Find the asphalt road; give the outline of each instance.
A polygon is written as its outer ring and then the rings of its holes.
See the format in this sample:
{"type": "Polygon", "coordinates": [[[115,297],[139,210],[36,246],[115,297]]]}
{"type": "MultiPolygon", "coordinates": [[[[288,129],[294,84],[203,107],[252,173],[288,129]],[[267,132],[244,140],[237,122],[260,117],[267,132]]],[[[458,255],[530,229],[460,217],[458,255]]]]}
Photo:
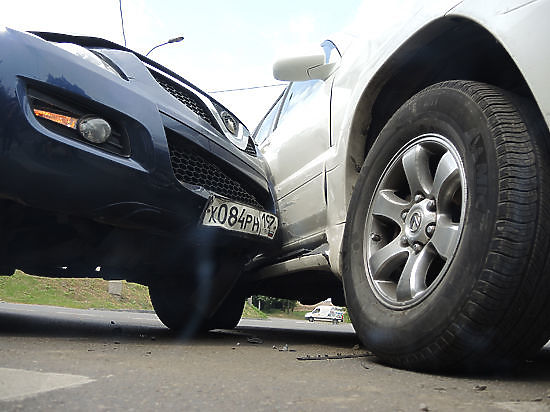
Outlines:
{"type": "Polygon", "coordinates": [[[351,326],[278,319],[260,320],[242,320],[235,331],[214,331],[192,339],[174,335],[151,313],[80,310],[51,307],[0,303],[0,411],[30,410],[106,410],[110,411],[175,410],[288,410],[311,411],[315,410],[430,411],[478,410],[483,411],[527,411],[550,410],[550,349],[546,349],[512,376],[440,376],[397,370],[381,364],[360,347],[351,326]]]}

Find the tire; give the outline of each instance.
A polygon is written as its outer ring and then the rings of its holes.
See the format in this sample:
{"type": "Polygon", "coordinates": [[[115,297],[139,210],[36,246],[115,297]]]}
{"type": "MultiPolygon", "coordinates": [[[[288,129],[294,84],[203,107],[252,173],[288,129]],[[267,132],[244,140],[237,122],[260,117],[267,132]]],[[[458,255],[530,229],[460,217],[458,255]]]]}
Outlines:
{"type": "Polygon", "coordinates": [[[180,275],[176,275],[160,277],[149,285],[149,293],[153,307],[161,322],[178,334],[182,338],[189,338],[198,333],[217,328],[233,328],[239,321],[244,305],[244,298],[242,293],[235,289],[236,283],[249,257],[239,249],[227,248],[223,250],[209,251],[205,256],[200,254],[189,256],[190,260],[187,265],[187,271],[180,275]]]}
{"type": "Polygon", "coordinates": [[[156,314],[163,324],[176,333],[190,337],[202,330],[205,321],[195,304],[191,303],[192,290],[187,290],[183,285],[170,283],[158,283],[149,286],[149,293],[152,305],[156,314]]]}
{"type": "Polygon", "coordinates": [[[529,117],[536,108],[526,110],[518,98],[492,86],[470,81],[451,81],[434,85],[415,95],[391,117],[369,152],[352,195],[343,243],[343,276],[346,301],[353,324],[364,345],[384,361],[398,367],[420,370],[497,369],[510,367],[545,343],[549,335],[548,307],[550,287],[547,264],[549,252],[549,165],[544,141],[548,132],[529,117]]]}
{"type": "Polygon", "coordinates": [[[205,330],[218,329],[234,329],[241,319],[245,303],[244,297],[240,296],[233,296],[231,295],[225,299],[221,306],[217,310],[212,317],[206,320],[204,327],[205,330]]]}
{"type": "Polygon", "coordinates": [[[194,296],[192,289],[186,289],[184,285],[171,283],[160,283],[149,286],[149,294],[155,312],[163,324],[173,331],[185,336],[190,337],[200,332],[204,332],[213,329],[233,329],[238,323],[242,315],[245,299],[241,295],[230,294],[211,317],[207,317],[203,314],[208,312],[208,307],[199,307],[194,296]]]}
{"type": "Polygon", "coordinates": [[[314,322],[314,318],[313,317],[309,317],[311,318],[308,318],[309,322],[314,322]]]}

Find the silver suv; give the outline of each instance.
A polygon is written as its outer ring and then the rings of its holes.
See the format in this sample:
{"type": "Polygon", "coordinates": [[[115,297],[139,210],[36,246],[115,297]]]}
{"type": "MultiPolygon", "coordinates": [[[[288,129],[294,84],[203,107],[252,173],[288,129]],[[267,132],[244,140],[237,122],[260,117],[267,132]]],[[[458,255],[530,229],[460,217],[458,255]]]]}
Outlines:
{"type": "Polygon", "coordinates": [[[550,229],[550,168],[549,159],[550,91],[548,83],[550,56],[548,52],[550,1],[509,0],[505,1],[446,0],[401,2],[366,2],[351,32],[326,41],[317,52],[276,61],[274,77],[291,82],[257,128],[254,137],[270,168],[281,219],[282,253],[248,276],[257,283],[254,292],[298,299],[311,305],[330,296],[335,304],[347,306],[356,331],[366,347],[393,366],[427,370],[510,367],[541,347],[550,337],[550,278],[549,267],[550,229]]]}

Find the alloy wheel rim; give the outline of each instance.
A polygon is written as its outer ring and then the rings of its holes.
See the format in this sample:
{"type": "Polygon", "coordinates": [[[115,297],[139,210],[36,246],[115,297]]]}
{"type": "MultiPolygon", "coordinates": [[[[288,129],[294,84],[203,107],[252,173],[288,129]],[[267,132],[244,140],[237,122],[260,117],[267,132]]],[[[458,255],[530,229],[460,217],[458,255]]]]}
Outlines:
{"type": "Polygon", "coordinates": [[[463,227],[467,191],[464,167],[458,151],[447,138],[436,134],[426,134],[413,139],[397,153],[379,178],[375,192],[369,206],[364,231],[363,254],[368,280],[379,301],[393,309],[405,309],[417,304],[431,294],[445,277],[458,249],[463,227]]]}

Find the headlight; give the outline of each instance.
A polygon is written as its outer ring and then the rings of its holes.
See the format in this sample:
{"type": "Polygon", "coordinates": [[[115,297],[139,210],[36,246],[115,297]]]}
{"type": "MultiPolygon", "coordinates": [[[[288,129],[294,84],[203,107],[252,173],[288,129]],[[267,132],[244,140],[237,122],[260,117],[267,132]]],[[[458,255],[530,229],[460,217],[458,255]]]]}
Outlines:
{"type": "Polygon", "coordinates": [[[53,43],[57,46],[69,52],[74,55],[82,58],[88,62],[96,66],[109,71],[119,77],[121,77],[120,73],[110,64],[102,58],[100,57],[99,53],[94,52],[83,47],[72,43],[53,43]]]}
{"type": "Polygon", "coordinates": [[[233,114],[229,112],[224,108],[216,102],[213,102],[217,112],[221,120],[222,127],[224,128],[224,133],[227,138],[236,146],[241,150],[245,150],[247,146],[250,135],[248,130],[233,114]]]}
{"type": "Polygon", "coordinates": [[[220,114],[221,117],[225,127],[233,136],[238,136],[239,129],[239,125],[238,122],[232,115],[225,111],[222,111],[220,114]]]}

